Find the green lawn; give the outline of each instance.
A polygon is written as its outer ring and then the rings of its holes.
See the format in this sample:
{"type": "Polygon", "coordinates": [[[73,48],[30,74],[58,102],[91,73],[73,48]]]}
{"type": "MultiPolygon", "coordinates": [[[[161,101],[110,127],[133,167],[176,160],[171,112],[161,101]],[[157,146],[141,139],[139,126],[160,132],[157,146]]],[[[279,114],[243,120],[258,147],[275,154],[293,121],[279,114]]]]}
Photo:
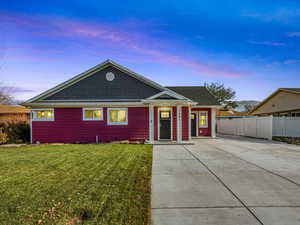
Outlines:
{"type": "Polygon", "coordinates": [[[70,224],[133,225],[150,225],[150,194],[152,151],[151,145],[128,145],[112,144],[94,145],[47,145],[0,148],[0,224],[11,225],[36,224],[49,224],[53,225],[70,224]]]}

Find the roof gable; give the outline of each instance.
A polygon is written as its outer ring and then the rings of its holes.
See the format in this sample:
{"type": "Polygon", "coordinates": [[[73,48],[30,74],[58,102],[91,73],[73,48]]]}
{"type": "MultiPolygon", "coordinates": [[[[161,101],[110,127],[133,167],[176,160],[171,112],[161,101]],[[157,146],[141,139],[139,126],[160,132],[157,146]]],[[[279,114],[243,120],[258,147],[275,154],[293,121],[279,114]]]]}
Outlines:
{"type": "Polygon", "coordinates": [[[110,60],[106,60],[106,61],[80,74],[33,98],[25,102],[25,105],[32,102],[42,101],[69,100],[105,100],[122,99],[126,100],[135,99],[143,99],[165,90],[164,87],[132,71],[110,60]],[[106,72],[111,72],[115,74],[115,79],[109,82],[106,78],[106,72]]]}
{"type": "Polygon", "coordinates": [[[48,97],[43,99],[47,101],[60,100],[98,100],[102,101],[113,100],[138,100],[146,98],[160,92],[160,90],[149,85],[127,74],[112,66],[109,66],[79,81],[48,97]],[[112,73],[115,78],[111,81],[106,78],[106,74],[112,73]]]}
{"type": "Polygon", "coordinates": [[[186,97],[179,94],[171,90],[166,90],[162,92],[161,92],[147,98],[147,100],[153,100],[157,99],[164,100],[191,100],[187,98],[186,97]]]}
{"type": "Polygon", "coordinates": [[[154,99],[178,99],[174,97],[167,94],[164,94],[160,96],[154,99]]]}
{"type": "Polygon", "coordinates": [[[257,114],[269,113],[278,112],[286,110],[291,110],[298,107],[299,109],[300,101],[300,95],[299,97],[300,92],[300,88],[279,88],[269,96],[265,99],[252,110],[251,113],[252,114],[256,115],[257,114]]]}

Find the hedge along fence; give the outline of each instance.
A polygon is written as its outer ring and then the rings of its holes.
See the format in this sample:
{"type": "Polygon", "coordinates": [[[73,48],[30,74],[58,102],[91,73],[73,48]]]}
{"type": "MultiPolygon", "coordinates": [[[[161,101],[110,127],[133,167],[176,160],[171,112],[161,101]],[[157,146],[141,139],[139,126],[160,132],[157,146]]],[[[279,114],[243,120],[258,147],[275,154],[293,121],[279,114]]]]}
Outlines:
{"type": "Polygon", "coordinates": [[[0,144],[13,143],[26,143],[30,141],[30,125],[26,122],[3,122],[5,123],[0,123],[0,144]]]}
{"type": "Polygon", "coordinates": [[[223,119],[217,121],[218,132],[222,134],[227,134],[241,136],[246,136],[260,138],[271,139],[274,137],[291,137],[296,138],[300,137],[300,117],[277,117],[269,116],[267,117],[251,117],[231,119],[223,119]]]}

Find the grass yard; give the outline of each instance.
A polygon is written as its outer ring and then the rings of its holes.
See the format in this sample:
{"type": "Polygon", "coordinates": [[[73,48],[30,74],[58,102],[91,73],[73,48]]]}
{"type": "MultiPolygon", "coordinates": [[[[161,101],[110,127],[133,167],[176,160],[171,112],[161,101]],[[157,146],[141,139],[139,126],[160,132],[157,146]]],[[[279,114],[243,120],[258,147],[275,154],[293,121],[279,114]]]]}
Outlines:
{"type": "Polygon", "coordinates": [[[150,225],[150,201],[152,150],[151,145],[128,145],[112,144],[90,145],[47,145],[0,148],[0,224],[7,225],[40,224],[62,225],[81,224],[122,225],[150,225]]]}

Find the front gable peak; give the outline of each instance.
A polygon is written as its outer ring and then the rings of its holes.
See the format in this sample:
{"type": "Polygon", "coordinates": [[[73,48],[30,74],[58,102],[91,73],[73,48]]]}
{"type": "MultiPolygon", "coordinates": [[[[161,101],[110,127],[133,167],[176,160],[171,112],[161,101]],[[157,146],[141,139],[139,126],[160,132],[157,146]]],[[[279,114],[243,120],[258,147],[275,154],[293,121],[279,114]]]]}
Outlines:
{"type": "Polygon", "coordinates": [[[110,60],[107,60],[102,63],[72,78],[25,102],[24,105],[34,102],[53,101],[89,100],[100,100],[98,101],[107,100],[137,100],[144,99],[166,90],[164,87],[147,78],[132,71],[110,60]]]}

